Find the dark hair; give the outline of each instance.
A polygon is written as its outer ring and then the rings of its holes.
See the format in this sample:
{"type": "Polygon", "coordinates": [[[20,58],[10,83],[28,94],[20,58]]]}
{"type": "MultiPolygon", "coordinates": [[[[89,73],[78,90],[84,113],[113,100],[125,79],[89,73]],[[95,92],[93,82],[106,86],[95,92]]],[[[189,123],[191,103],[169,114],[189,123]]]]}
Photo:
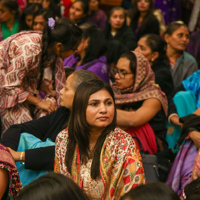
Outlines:
{"type": "Polygon", "coordinates": [[[127,27],[126,22],[126,13],[124,9],[125,8],[119,7],[115,7],[110,10],[106,24],[106,26],[104,30],[105,38],[108,39],[111,33],[111,24],[109,22],[110,18],[114,11],[118,10],[122,10],[124,13],[125,20],[123,25],[122,26],[118,31],[122,31],[123,33],[124,28],[127,27]]]}
{"type": "Polygon", "coordinates": [[[83,27],[83,39],[85,39],[89,38],[89,42],[87,47],[85,51],[85,56],[81,64],[82,65],[91,61],[97,59],[102,56],[103,56],[106,50],[106,43],[102,30],[95,25],[88,25],[90,26],[84,29],[83,27]]]}
{"type": "Polygon", "coordinates": [[[123,54],[119,57],[122,58],[128,58],[126,59],[130,60],[130,65],[129,66],[131,71],[135,76],[136,72],[136,66],[137,68],[136,63],[136,58],[135,54],[131,52],[128,52],[123,54]]]}
{"type": "Polygon", "coordinates": [[[9,12],[14,14],[15,15],[15,19],[18,19],[20,16],[20,10],[17,0],[0,0],[0,4],[1,4],[9,10],[9,12]]]}
{"type": "Polygon", "coordinates": [[[120,41],[116,40],[110,40],[112,41],[108,41],[107,44],[107,49],[106,53],[107,63],[110,64],[112,63],[116,64],[122,54],[126,52],[126,48],[125,47],[120,41]]]}
{"type": "MultiPolygon", "coordinates": [[[[80,154],[80,158],[82,162],[86,162],[87,158],[89,159],[89,141],[90,127],[86,120],[86,111],[88,104],[89,97],[93,94],[103,89],[109,92],[112,97],[114,105],[115,106],[114,98],[114,94],[112,88],[105,82],[99,79],[99,80],[95,79],[87,82],[82,82],[77,88],[74,98],[73,104],[72,111],[70,115],[68,130],[69,134],[69,142],[67,147],[66,162],[67,167],[69,172],[71,173],[71,168],[76,144],[78,144],[80,154]]],[[[100,162],[100,155],[102,147],[106,137],[109,132],[115,129],[116,125],[116,109],[115,111],[114,118],[111,124],[106,127],[101,134],[98,139],[94,149],[94,154],[91,169],[91,178],[95,179],[100,176],[100,168],[99,170],[100,162]]]]}
{"type": "Polygon", "coordinates": [[[81,6],[83,10],[83,14],[82,18],[79,19],[79,21],[75,22],[79,25],[85,23],[87,20],[89,9],[89,4],[88,0],[77,0],[73,2],[72,7],[74,3],[75,5],[76,2],[80,2],[81,4],[81,6]]]}
{"type": "MultiPolygon", "coordinates": [[[[142,23],[140,27],[140,31],[141,30],[145,29],[146,24],[151,18],[155,18],[154,14],[153,16],[154,7],[153,0],[150,0],[150,5],[148,10],[146,14],[143,19],[142,23]]],[[[130,25],[131,27],[135,25],[133,25],[134,22],[132,21],[139,19],[140,15],[140,12],[137,7],[137,4],[139,0],[135,0],[134,2],[133,0],[133,9],[130,16],[131,20],[131,25],[130,25]]]]}
{"type": "Polygon", "coordinates": [[[183,26],[187,27],[188,28],[186,24],[182,21],[173,21],[175,22],[171,22],[168,27],[164,34],[172,35],[176,30],[183,26]]]}
{"type": "Polygon", "coordinates": [[[87,16],[89,9],[89,4],[88,0],[75,0],[73,3],[73,4],[77,2],[81,2],[84,14],[86,14],[87,16]]]}
{"type": "Polygon", "coordinates": [[[36,12],[35,13],[33,17],[33,22],[34,24],[34,20],[36,16],[38,16],[42,15],[45,21],[48,22],[48,18],[54,17],[54,13],[49,9],[45,8],[41,8],[36,12]]]}
{"type": "Polygon", "coordinates": [[[150,46],[151,51],[153,52],[157,52],[159,53],[159,57],[155,60],[154,60],[153,64],[163,64],[168,68],[170,68],[170,65],[169,60],[166,54],[166,45],[165,41],[158,36],[159,35],[153,34],[148,34],[142,37],[146,39],[146,43],[149,48],[150,46]]]}
{"type": "Polygon", "coordinates": [[[34,16],[34,15],[37,11],[38,10],[42,8],[41,4],[33,3],[27,5],[22,13],[21,17],[20,18],[19,27],[19,31],[26,30],[30,30],[30,29],[26,23],[26,16],[30,15],[34,16]]]}
{"type": "Polygon", "coordinates": [[[56,199],[63,200],[67,200],[65,199],[72,200],[89,200],[88,198],[74,181],[64,175],[57,173],[49,173],[47,174],[42,176],[32,182],[28,185],[23,188],[19,195],[17,199],[20,200],[29,200],[27,199],[36,200],[58,200],[56,199]]]}
{"type": "Polygon", "coordinates": [[[39,89],[42,82],[43,76],[44,71],[47,58],[47,51],[48,47],[52,47],[55,44],[59,42],[63,44],[64,48],[63,50],[67,51],[70,50],[75,50],[78,46],[79,45],[82,38],[82,30],[72,22],[68,19],[60,19],[55,22],[55,26],[52,30],[48,25],[48,23],[45,27],[43,32],[42,43],[42,52],[40,64],[40,68],[41,72],[38,88],[39,89]]]}
{"type": "Polygon", "coordinates": [[[200,178],[196,179],[185,186],[184,191],[186,198],[186,200],[195,200],[199,199],[200,195],[200,178]]]}
{"type": "Polygon", "coordinates": [[[55,17],[58,16],[56,17],[61,17],[60,8],[59,3],[60,5],[60,1],[56,0],[46,0],[50,2],[49,7],[49,8],[53,13],[55,17]]]}
{"type": "Polygon", "coordinates": [[[145,185],[141,185],[131,190],[122,197],[121,198],[120,200],[130,199],[131,200],[162,200],[180,200],[178,195],[168,186],[165,184],[161,182],[156,182],[158,183],[150,183],[145,185]]]}

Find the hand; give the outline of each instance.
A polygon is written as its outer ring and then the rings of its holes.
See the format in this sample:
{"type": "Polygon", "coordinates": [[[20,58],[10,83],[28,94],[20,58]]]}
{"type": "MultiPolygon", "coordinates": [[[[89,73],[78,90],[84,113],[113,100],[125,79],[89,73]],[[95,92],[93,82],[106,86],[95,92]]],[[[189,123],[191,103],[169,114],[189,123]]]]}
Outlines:
{"type": "Polygon", "coordinates": [[[56,97],[56,91],[54,90],[50,90],[47,94],[47,96],[52,97],[56,97]]]}
{"type": "Polygon", "coordinates": [[[182,128],[183,127],[183,123],[180,123],[179,120],[179,116],[178,115],[174,115],[170,117],[171,124],[172,122],[173,124],[181,127],[182,128]]]}
{"type": "Polygon", "coordinates": [[[41,101],[35,105],[38,107],[36,108],[46,110],[49,114],[57,109],[57,106],[53,102],[49,100],[44,100],[46,101],[41,101]]]}
{"type": "Polygon", "coordinates": [[[193,139],[192,140],[196,146],[196,147],[200,148],[200,132],[196,131],[191,131],[189,137],[191,138],[189,139],[193,139]]]}
{"type": "Polygon", "coordinates": [[[9,147],[8,148],[13,157],[16,162],[21,160],[20,159],[21,152],[18,152],[14,150],[9,147]]]}

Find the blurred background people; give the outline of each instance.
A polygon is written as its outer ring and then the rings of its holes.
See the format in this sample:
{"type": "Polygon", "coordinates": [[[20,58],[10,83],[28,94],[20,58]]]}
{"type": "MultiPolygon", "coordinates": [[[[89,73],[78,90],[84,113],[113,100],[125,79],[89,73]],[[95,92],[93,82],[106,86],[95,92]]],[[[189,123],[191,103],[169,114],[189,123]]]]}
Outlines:
{"type": "Polygon", "coordinates": [[[17,0],[0,0],[0,41],[1,41],[18,32],[19,30],[19,21],[20,13],[19,6],[17,0]]]}
{"type": "Polygon", "coordinates": [[[177,21],[170,23],[164,35],[164,38],[167,44],[167,46],[166,53],[169,59],[171,67],[171,71],[175,88],[179,86],[183,80],[187,78],[189,76],[194,72],[198,70],[197,62],[196,61],[194,57],[185,51],[186,48],[189,42],[189,31],[186,25],[181,21],[177,21]]]}
{"type": "Polygon", "coordinates": [[[86,24],[85,27],[83,25],[83,37],[81,43],[77,49],[77,52],[64,60],[63,65],[66,67],[70,67],[76,69],[83,69],[94,72],[97,75],[103,80],[107,82],[109,82],[109,67],[107,63],[105,54],[106,50],[106,44],[104,36],[102,30],[98,28],[98,27],[94,25],[86,24]]]}
{"type": "Polygon", "coordinates": [[[120,42],[124,47],[127,51],[130,50],[134,50],[136,46],[136,44],[134,34],[130,27],[129,28],[126,24],[126,16],[125,11],[123,8],[119,7],[115,7],[111,9],[106,26],[104,32],[106,40],[106,42],[113,41],[111,40],[116,40],[120,42]]]}
{"type": "Polygon", "coordinates": [[[146,34],[153,33],[158,35],[160,34],[160,30],[159,23],[157,19],[154,15],[153,13],[154,11],[153,0],[135,0],[137,1],[133,1],[133,9],[127,19],[127,23],[132,29],[135,35],[136,41],[138,41],[142,36],[146,34]]]}

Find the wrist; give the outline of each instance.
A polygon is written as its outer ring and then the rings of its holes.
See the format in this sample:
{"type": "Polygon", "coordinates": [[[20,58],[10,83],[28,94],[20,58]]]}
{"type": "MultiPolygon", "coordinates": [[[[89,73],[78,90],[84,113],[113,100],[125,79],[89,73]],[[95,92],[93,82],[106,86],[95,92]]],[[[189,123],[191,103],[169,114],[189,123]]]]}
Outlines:
{"type": "Polygon", "coordinates": [[[21,152],[20,155],[20,159],[19,160],[21,164],[24,164],[25,158],[25,152],[21,152]]]}
{"type": "Polygon", "coordinates": [[[38,106],[43,100],[42,99],[38,99],[37,103],[34,105],[38,106]]]}
{"type": "Polygon", "coordinates": [[[171,125],[173,123],[172,118],[172,117],[176,116],[176,118],[179,118],[178,114],[174,113],[172,114],[168,117],[168,121],[171,125]]]}

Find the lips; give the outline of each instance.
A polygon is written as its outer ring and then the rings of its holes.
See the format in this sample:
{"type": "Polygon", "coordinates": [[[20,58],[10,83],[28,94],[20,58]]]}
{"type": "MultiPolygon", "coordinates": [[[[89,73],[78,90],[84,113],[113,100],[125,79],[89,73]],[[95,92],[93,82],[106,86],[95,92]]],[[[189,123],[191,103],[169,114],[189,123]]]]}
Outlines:
{"type": "Polygon", "coordinates": [[[97,118],[101,121],[105,121],[109,118],[105,116],[104,116],[97,118]]]}

